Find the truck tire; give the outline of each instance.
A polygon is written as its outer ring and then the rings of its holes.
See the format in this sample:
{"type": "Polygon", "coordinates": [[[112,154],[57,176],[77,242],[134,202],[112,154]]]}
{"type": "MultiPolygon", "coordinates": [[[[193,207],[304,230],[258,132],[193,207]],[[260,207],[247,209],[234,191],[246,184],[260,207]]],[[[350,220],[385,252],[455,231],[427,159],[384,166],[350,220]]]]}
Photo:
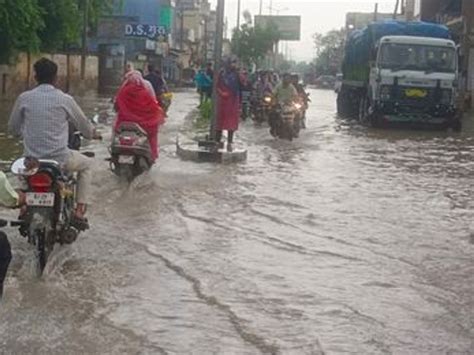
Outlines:
{"type": "Polygon", "coordinates": [[[460,118],[456,118],[451,124],[451,128],[452,128],[454,132],[461,132],[462,130],[462,120],[460,118]]]}
{"type": "Polygon", "coordinates": [[[368,109],[369,103],[368,99],[366,96],[362,97],[359,103],[358,119],[359,123],[363,124],[364,125],[368,125],[370,124],[369,120],[369,116],[368,109]]]}

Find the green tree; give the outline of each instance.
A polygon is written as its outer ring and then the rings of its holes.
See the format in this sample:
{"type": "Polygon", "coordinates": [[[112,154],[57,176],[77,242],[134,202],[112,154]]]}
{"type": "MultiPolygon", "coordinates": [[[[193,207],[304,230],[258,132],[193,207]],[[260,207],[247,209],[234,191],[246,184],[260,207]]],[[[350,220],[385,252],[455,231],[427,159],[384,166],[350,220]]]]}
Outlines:
{"type": "Polygon", "coordinates": [[[69,45],[77,42],[80,37],[82,18],[77,1],[78,0],[38,0],[39,4],[43,11],[44,15],[44,28],[38,33],[42,44],[41,49],[45,51],[53,51],[59,49],[63,49],[69,45]]]}
{"type": "Polygon", "coordinates": [[[38,0],[39,4],[43,11],[45,27],[39,34],[42,44],[42,49],[46,51],[52,51],[60,49],[66,49],[70,46],[79,45],[84,28],[83,19],[84,21],[84,5],[88,4],[87,12],[89,20],[87,26],[88,32],[96,30],[98,20],[103,13],[110,11],[115,1],[111,0],[38,0]]]}
{"type": "Polygon", "coordinates": [[[122,0],[0,0],[0,63],[7,63],[12,56],[18,51],[35,52],[40,50],[51,51],[66,49],[71,45],[79,45],[83,30],[84,6],[88,3],[87,11],[89,20],[88,29],[93,31],[97,26],[98,20],[103,13],[111,10],[113,5],[122,4],[122,0]]]}
{"type": "Polygon", "coordinates": [[[324,35],[317,33],[313,35],[313,38],[316,51],[316,58],[314,62],[316,69],[317,75],[334,75],[341,69],[344,52],[344,44],[346,36],[346,29],[341,29],[339,30],[333,30],[324,35]]]}
{"type": "Polygon", "coordinates": [[[39,49],[40,41],[38,33],[43,27],[42,11],[38,5],[37,0],[0,0],[0,63],[7,63],[15,50],[22,51],[35,51],[39,49]]]}
{"type": "Polygon", "coordinates": [[[240,60],[246,65],[258,64],[273,48],[279,37],[279,33],[276,26],[270,26],[263,28],[259,26],[253,26],[251,22],[251,17],[248,13],[244,17],[247,22],[243,24],[240,29],[235,29],[233,33],[231,44],[232,52],[239,57],[240,60]]]}

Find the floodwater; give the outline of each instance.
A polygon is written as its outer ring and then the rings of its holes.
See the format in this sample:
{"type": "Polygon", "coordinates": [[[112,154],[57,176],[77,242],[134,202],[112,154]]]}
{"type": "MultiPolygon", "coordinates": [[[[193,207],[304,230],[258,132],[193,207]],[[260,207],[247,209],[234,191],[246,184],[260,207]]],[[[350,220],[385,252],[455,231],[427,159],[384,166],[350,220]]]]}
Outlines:
{"type": "MultiPolygon", "coordinates": [[[[474,208],[474,124],[468,121],[463,134],[369,129],[337,119],[335,112],[335,94],[329,91],[311,91],[313,103],[309,111],[308,129],[294,143],[273,140],[265,128],[255,128],[251,122],[244,123],[238,138],[249,150],[249,162],[238,165],[213,165],[179,161],[175,152],[176,136],[190,131],[189,113],[198,101],[193,93],[178,93],[167,124],[161,134],[162,149],[159,165],[127,189],[108,171],[106,143],[90,146],[98,154],[93,188],[94,204],[89,214],[93,227],[75,245],[55,251],[43,280],[37,281],[32,276],[30,247],[13,231],[9,231],[15,254],[0,315],[0,353],[5,354],[354,354],[474,354],[474,248],[471,237],[474,208]]],[[[89,115],[98,107],[103,117],[111,117],[109,101],[90,98],[82,102],[89,115]]],[[[13,151],[4,151],[0,136],[1,159],[9,159],[13,151]]]]}

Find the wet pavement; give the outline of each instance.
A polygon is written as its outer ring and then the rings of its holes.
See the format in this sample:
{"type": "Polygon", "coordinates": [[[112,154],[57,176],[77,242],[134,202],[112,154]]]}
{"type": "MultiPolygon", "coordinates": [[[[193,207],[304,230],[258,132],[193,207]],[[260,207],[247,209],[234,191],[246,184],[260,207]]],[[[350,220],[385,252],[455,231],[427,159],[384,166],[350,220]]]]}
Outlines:
{"type": "MultiPolygon", "coordinates": [[[[309,112],[308,128],[294,143],[272,140],[267,130],[244,122],[238,137],[248,148],[249,162],[237,165],[198,164],[180,161],[176,156],[176,136],[190,131],[189,113],[198,101],[193,93],[178,93],[167,124],[161,134],[162,149],[159,165],[128,188],[114,177],[103,159],[108,155],[105,142],[90,147],[98,154],[94,179],[94,203],[90,216],[93,228],[74,245],[56,250],[41,281],[33,279],[30,249],[14,230],[10,233],[15,255],[7,283],[5,302],[0,309],[0,354],[48,354],[222,354],[474,354],[474,249],[470,235],[473,229],[474,124],[469,120],[463,133],[393,131],[368,129],[336,118],[334,92],[311,91],[313,102],[309,112]]],[[[110,102],[89,97],[81,102],[91,115],[96,107],[104,117],[111,117],[110,102]]],[[[5,151],[5,137],[0,136],[0,159],[9,159],[18,152],[5,151]]]]}

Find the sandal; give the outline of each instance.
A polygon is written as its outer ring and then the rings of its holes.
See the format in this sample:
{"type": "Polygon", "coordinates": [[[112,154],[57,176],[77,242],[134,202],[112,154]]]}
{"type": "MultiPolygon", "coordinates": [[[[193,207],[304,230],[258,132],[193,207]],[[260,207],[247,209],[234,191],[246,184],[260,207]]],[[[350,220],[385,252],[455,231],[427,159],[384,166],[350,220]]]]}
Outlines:
{"type": "Polygon", "coordinates": [[[80,218],[76,216],[73,216],[71,219],[70,225],[75,228],[79,231],[82,232],[87,230],[90,229],[90,226],[88,221],[87,218],[80,218]]]}

